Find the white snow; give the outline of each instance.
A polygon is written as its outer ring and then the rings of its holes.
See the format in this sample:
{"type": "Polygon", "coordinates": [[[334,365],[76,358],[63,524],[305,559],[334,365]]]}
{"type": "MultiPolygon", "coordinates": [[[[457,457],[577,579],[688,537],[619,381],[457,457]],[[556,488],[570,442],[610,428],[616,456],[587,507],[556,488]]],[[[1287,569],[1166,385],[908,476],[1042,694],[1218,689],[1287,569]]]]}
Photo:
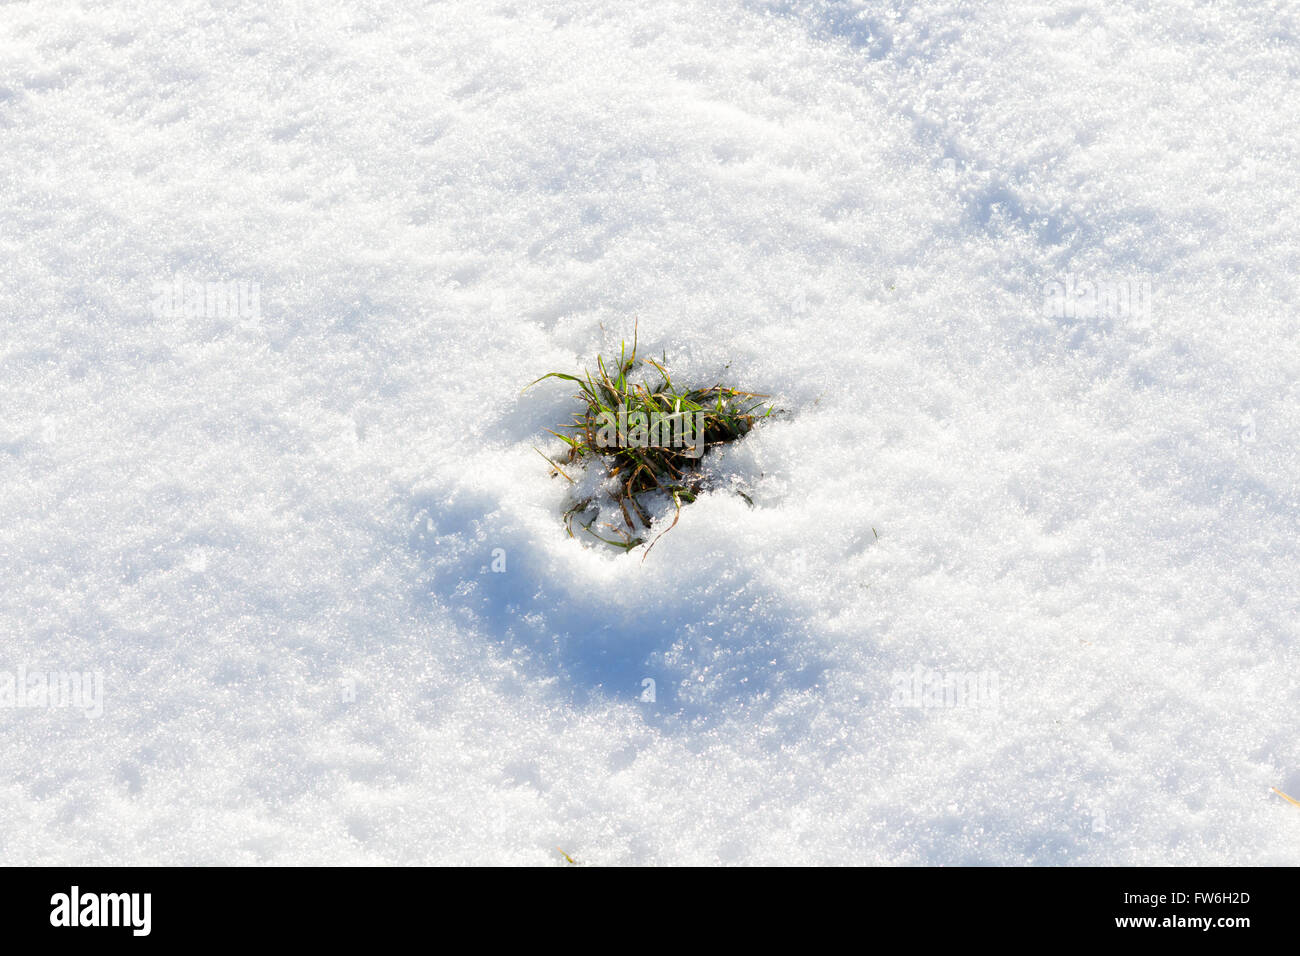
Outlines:
{"type": "Polygon", "coordinates": [[[72,707],[0,705],[0,855],[7,863],[549,863],[701,863],[1294,864],[1300,861],[1300,813],[1268,790],[1300,791],[1297,323],[1300,13],[1294,3],[1074,3],[638,1],[264,3],[136,0],[4,5],[0,37],[0,674],[101,674],[102,717],[72,707]],[[564,382],[519,389],[545,371],[577,371],[630,336],[636,320],[642,347],[683,377],[775,393],[789,414],[728,451],[727,467],[751,480],[755,507],[722,492],[690,505],[648,558],[583,548],[562,532],[566,491],[533,450],[575,405],[564,382]],[[901,706],[898,675],[977,675],[996,691],[954,706],[901,706]],[[256,310],[221,302],[195,316],[162,292],[176,281],[256,286],[256,310]],[[1132,303],[1049,305],[1054,284],[1135,292],[1132,303]]]}

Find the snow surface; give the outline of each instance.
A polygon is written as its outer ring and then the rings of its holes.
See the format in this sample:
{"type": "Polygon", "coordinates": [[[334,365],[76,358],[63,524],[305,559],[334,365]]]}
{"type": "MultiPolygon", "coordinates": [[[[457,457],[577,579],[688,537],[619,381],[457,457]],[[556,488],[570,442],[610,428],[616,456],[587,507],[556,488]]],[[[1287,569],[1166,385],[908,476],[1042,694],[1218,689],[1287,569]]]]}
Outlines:
{"type": "Polygon", "coordinates": [[[1300,10],[1294,2],[834,3],[773,0],[303,3],[8,2],[0,14],[0,672],[101,672],[103,717],[64,707],[0,707],[0,858],[9,863],[549,863],[580,863],[1293,864],[1300,862],[1300,813],[1268,790],[1300,791],[1297,524],[1300,10]],[[578,369],[631,333],[638,319],[643,352],[666,353],[675,375],[775,393],[789,414],[728,451],[727,467],[751,480],[755,507],[722,492],[691,505],[646,561],[570,541],[558,521],[568,493],[533,450],[574,405],[564,382],[519,389],[544,371],[578,369]],[[157,287],[174,279],[257,283],[259,314],[196,316],[156,307],[157,287]],[[997,697],[950,706],[902,706],[896,676],[918,669],[993,678],[997,697]],[[1054,281],[1149,289],[1150,309],[1047,305],[1054,281]]]}

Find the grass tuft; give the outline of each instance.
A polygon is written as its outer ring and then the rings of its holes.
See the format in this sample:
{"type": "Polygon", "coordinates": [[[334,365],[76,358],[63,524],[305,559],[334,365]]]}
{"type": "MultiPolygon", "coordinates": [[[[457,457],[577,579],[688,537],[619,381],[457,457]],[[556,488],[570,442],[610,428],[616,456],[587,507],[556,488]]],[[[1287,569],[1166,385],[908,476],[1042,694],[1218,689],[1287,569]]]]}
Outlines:
{"type": "MultiPolygon", "coordinates": [[[[762,395],[718,384],[688,389],[673,382],[665,358],[638,361],[636,332],[630,352],[625,341],[615,363],[597,355],[596,368],[580,376],[553,371],[531,382],[524,390],[551,377],[576,384],[581,408],[574,413],[572,422],[547,431],[565,444],[564,464],[599,465],[615,487],[612,496],[623,521],[602,526],[615,536],[607,537],[592,529],[600,510],[586,523],[580,519],[595,506],[595,495],[580,498],[563,516],[567,530],[573,537],[573,520],[595,538],[627,552],[644,543],[651,524],[647,500],[658,495],[674,503],[674,521],[659,536],[676,526],[683,503],[694,502],[704,486],[703,455],[711,448],[738,440],[774,411],[762,395]],[[642,439],[654,420],[677,435],[689,434],[689,444],[642,439]]],[[[577,484],[555,459],[539,452],[559,475],[577,484]]]]}

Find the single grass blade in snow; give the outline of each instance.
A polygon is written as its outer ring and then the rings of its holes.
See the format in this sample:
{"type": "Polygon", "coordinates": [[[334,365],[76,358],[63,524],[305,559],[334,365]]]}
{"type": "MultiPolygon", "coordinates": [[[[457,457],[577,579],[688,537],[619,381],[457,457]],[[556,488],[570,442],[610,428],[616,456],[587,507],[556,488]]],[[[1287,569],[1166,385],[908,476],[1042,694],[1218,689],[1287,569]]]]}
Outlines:
{"type": "Polygon", "coordinates": [[[579,865],[577,861],[564,851],[564,850],[556,846],[556,851],[571,865],[579,865]]]}
{"type": "MultiPolygon", "coordinates": [[[[616,542],[590,531],[595,518],[581,525],[596,538],[626,551],[644,542],[639,534],[653,522],[646,510],[648,496],[658,495],[674,504],[673,521],[661,535],[677,525],[683,504],[694,501],[703,488],[702,455],[710,448],[738,440],[774,412],[765,395],[718,384],[699,388],[678,388],[663,362],[647,359],[640,364],[658,374],[658,382],[631,380],[632,373],[638,368],[636,331],[630,353],[625,342],[615,364],[598,355],[595,369],[581,377],[559,372],[550,372],[529,383],[525,390],[550,377],[575,383],[582,406],[570,424],[556,426],[573,432],[569,436],[547,428],[568,447],[565,463],[600,464],[606,477],[616,481],[612,495],[625,527],[612,529],[624,540],[616,542]]],[[[594,496],[578,502],[563,515],[566,527],[572,537],[572,518],[593,506],[594,496]]],[[[554,460],[539,451],[561,476],[576,483],[554,460]]]]}
{"type": "Polygon", "coordinates": [[[539,450],[534,449],[551,465],[557,473],[567,479],[571,483],[573,483],[573,479],[567,474],[551,459],[539,450]]]}
{"type": "Polygon", "coordinates": [[[1269,788],[1290,803],[1300,808],[1300,802],[1285,793],[1276,787],[1269,788]]]}

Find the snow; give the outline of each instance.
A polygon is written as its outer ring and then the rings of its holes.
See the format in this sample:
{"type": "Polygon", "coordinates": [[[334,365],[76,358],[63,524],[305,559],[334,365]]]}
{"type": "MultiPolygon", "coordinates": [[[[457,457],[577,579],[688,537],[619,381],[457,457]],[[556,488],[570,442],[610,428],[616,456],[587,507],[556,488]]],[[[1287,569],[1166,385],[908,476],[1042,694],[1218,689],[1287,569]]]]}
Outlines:
{"type": "Polygon", "coordinates": [[[581,863],[1297,864],[1300,813],[1268,790],[1300,791],[1297,498],[1300,354],[1296,307],[1300,14],[1294,4],[854,2],[466,2],[263,3],[8,3],[0,34],[0,672],[100,674],[103,707],[0,705],[0,853],[8,863],[565,863],[556,846],[581,863]],[[566,383],[525,384],[548,370],[577,371],[633,332],[647,355],[666,353],[674,376],[774,393],[789,414],[734,445],[722,466],[749,482],[755,508],[723,490],[690,505],[648,558],[582,547],[560,525],[568,491],[533,451],[574,406],[566,383]],[[257,307],[159,298],[175,283],[245,283],[257,307]],[[984,690],[943,705],[943,678],[984,690]],[[1079,298],[1054,310],[1053,282],[1079,298]],[[935,693],[907,696],[917,670],[935,693]]]}

